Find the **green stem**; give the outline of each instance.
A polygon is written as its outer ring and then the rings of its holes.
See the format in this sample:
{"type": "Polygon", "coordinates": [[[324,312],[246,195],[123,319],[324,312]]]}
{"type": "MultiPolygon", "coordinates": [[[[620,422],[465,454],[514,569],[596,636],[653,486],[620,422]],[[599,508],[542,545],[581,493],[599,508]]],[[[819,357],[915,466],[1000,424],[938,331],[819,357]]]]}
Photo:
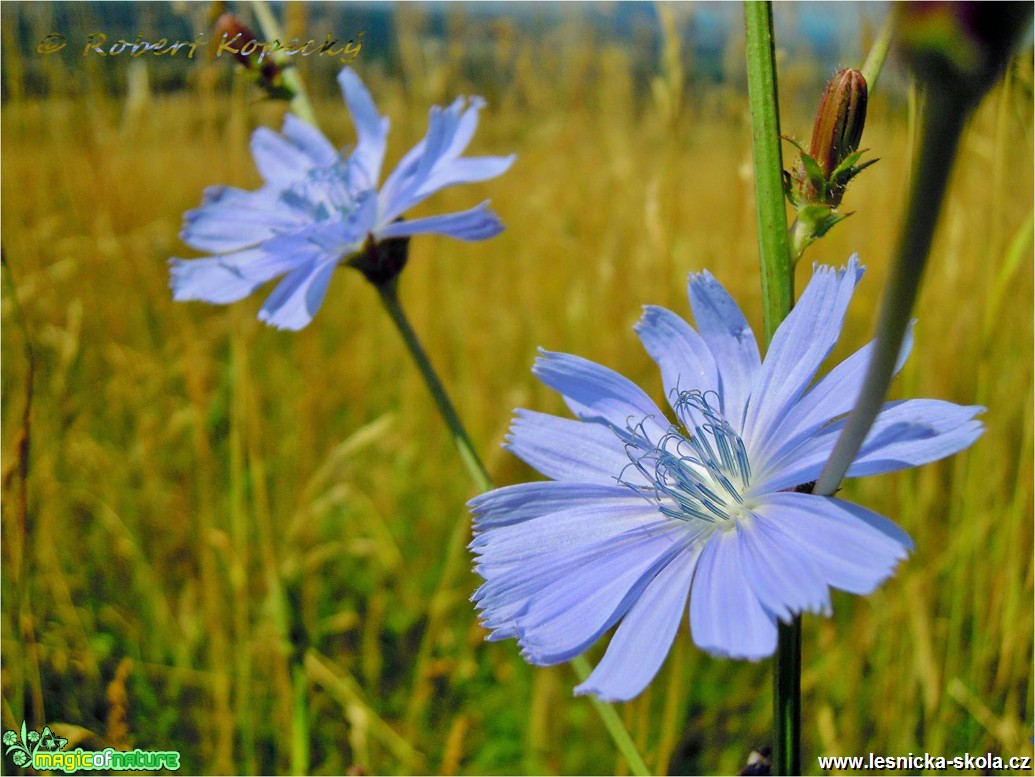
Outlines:
{"type": "Polygon", "coordinates": [[[778,643],[774,669],[774,742],[773,763],[774,775],[802,775],[800,755],[801,685],[801,615],[795,615],[791,623],[778,622],[778,643]]]}
{"type": "MultiPolygon", "coordinates": [[[[475,486],[481,491],[488,491],[494,488],[491,478],[479,458],[459,416],[407,317],[399,299],[396,277],[382,284],[375,284],[385,309],[396,326],[419,370],[432,397],[452,436],[461,458],[475,486]]],[[[593,697],[592,701],[605,726],[619,751],[626,760],[635,775],[644,777],[650,773],[613,706],[593,697]]],[[[579,656],[571,662],[581,681],[589,675],[589,667],[585,657],[579,656]]]]}
{"type": "Polygon", "coordinates": [[[872,96],[879,76],[890,49],[894,35],[896,23],[896,13],[894,7],[887,15],[869,52],[861,70],[869,93],[872,96]]]}
{"type": "MultiPolygon", "coordinates": [[[[794,285],[793,261],[789,242],[783,186],[783,175],[771,3],[750,1],[744,3],[745,17],[748,91],[750,105],[763,295],[765,339],[768,344],[779,325],[789,313],[793,305],[794,285]]],[[[790,624],[779,623],[777,649],[774,661],[774,774],[800,774],[800,670],[801,618],[796,615],[790,624]]]]}
{"type": "MultiPolygon", "coordinates": [[[[621,721],[613,705],[602,701],[594,695],[590,695],[590,699],[608,730],[620,752],[626,760],[633,774],[644,777],[650,773],[631,738],[621,721]]],[[[571,664],[580,682],[584,682],[588,677],[591,671],[588,661],[584,656],[580,655],[572,660],[571,664]]]]}
{"type": "Polygon", "coordinates": [[[385,308],[403,339],[405,344],[416,364],[435,403],[453,438],[454,443],[473,483],[481,492],[493,489],[492,480],[479,458],[458,414],[406,315],[398,296],[397,277],[384,283],[375,285],[385,308]]]}
{"type": "Polygon", "coordinates": [[[931,88],[922,117],[920,147],[909,196],[906,218],[896,251],[896,259],[885,292],[877,330],[876,344],[860,396],[814,489],[815,494],[833,495],[855,458],[885,400],[919,288],[953,163],[970,103],[952,91],[931,88]]]}
{"type": "Polygon", "coordinates": [[[765,338],[767,343],[793,305],[793,266],[789,241],[783,183],[783,173],[771,3],[750,0],[744,4],[746,33],[748,92],[750,107],[760,253],[761,257],[765,338]]]}

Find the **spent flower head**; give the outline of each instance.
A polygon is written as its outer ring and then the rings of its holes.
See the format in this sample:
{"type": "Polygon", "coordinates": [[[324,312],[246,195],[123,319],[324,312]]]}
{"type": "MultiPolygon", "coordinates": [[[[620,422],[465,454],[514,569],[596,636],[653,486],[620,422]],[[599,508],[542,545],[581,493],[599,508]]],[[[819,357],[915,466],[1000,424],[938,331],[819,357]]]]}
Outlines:
{"type": "Polygon", "coordinates": [[[407,153],[378,189],[390,121],[380,115],[366,87],[348,67],[337,77],[357,131],[358,143],[349,153],[339,153],[317,129],[291,114],[286,115],[281,135],[262,127],[252,134],[251,151],[265,183],[255,192],[221,186],[207,189],[200,208],[187,212],[181,238],[193,248],[214,254],[204,259],[171,259],[171,283],[175,300],[200,300],[221,305],[242,299],[273,278],[285,276],[263,305],[258,317],[276,328],[299,330],[308,324],[322,302],[336,266],[353,266],[377,285],[393,279],[405,264],[407,238],[432,232],[467,241],[488,239],[500,233],[504,227],[485,202],[469,210],[403,221],[402,214],[446,186],[488,180],[508,170],[515,157],[462,157],[477,127],[482,98],[458,99],[447,108],[432,107],[427,135],[407,153]]]}
{"type": "MultiPolygon", "coordinates": [[[[811,490],[859,393],[872,345],[866,345],[813,385],[818,370],[838,339],[846,309],[862,270],[854,256],[845,268],[818,267],[798,303],[776,333],[763,363],[753,332],[732,298],[708,272],[690,276],[689,295],[698,331],[669,310],[648,306],[636,329],[645,348],[658,365],[674,418],[670,419],[638,386],[607,368],[569,354],[542,352],[533,371],[546,385],[560,392],[578,421],[519,409],[506,447],[551,480],[500,488],[473,499],[475,570],[486,580],[474,597],[492,641],[516,637],[528,662],[544,666],[574,659],[620,621],[602,660],[576,693],[592,693],[608,700],[626,700],[640,694],[659,669],[687,610],[694,643],[715,655],[757,660],[774,653],[778,624],[801,612],[830,613],[830,587],[867,595],[889,576],[913,546],[908,536],[887,518],[837,498],[812,495],[811,490]]],[[[965,448],[980,435],[979,409],[926,398],[886,403],[848,475],[880,474],[934,461],[965,448]]]]}

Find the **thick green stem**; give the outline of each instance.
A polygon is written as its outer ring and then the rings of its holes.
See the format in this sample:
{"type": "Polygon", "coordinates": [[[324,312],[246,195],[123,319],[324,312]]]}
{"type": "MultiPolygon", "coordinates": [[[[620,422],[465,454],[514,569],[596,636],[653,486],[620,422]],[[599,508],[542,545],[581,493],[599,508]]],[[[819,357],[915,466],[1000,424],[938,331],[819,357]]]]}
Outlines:
{"type": "Polygon", "coordinates": [[[744,5],[745,13],[748,91],[750,107],[760,253],[761,257],[765,338],[767,343],[793,305],[793,266],[789,241],[783,183],[783,171],[774,48],[772,10],[770,3],[751,0],[744,5]]]}
{"type": "Polygon", "coordinates": [[[801,697],[800,687],[801,667],[801,615],[795,615],[791,623],[778,622],[778,643],[774,669],[774,738],[773,765],[774,775],[801,775],[800,744],[801,697]]]}
{"type": "MultiPolygon", "coordinates": [[[[793,305],[794,276],[785,209],[772,12],[771,3],[750,1],[744,4],[747,51],[747,74],[751,119],[762,281],[765,339],[768,344],[779,325],[789,313],[793,305]]],[[[801,619],[797,615],[790,624],[779,623],[777,651],[774,661],[774,774],[800,774],[800,669],[801,619]]]]}
{"type": "MultiPolygon", "coordinates": [[[[475,486],[481,491],[488,491],[494,487],[491,479],[480,460],[458,414],[409,321],[399,300],[396,277],[382,284],[374,284],[378,291],[384,307],[395,324],[418,368],[432,397],[450,432],[459,453],[475,486]]],[[[626,760],[634,774],[644,777],[650,773],[613,706],[595,698],[591,700],[619,751],[626,760]]],[[[589,665],[584,657],[580,656],[571,661],[576,673],[582,681],[589,675],[589,665]]]]}
{"type": "Polygon", "coordinates": [[[933,89],[929,92],[922,120],[920,147],[909,196],[906,219],[899,239],[894,266],[885,291],[877,332],[876,344],[860,396],[814,489],[815,494],[833,495],[859,451],[886,397],[918,291],[967,113],[968,104],[957,93],[933,89]]]}

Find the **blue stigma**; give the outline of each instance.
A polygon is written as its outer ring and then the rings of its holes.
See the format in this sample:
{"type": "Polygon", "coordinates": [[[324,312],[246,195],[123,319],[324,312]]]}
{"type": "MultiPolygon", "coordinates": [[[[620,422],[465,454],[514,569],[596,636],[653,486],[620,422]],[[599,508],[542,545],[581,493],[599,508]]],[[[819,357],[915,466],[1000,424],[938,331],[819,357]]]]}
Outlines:
{"type": "Polygon", "coordinates": [[[622,434],[630,464],[648,484],[633,483],[620,476],[617,480],[654,503],[662,514],[681,520],[701,520],[711,523],[731,520],[739,511],[738,506],[743,504],[742,493],[750,483],[750,465],[743,441],[704,393],[695,390],[680,392],[673,404],[682,426],[673,425],[655,444],[648,439],[642,423],[622,434]]]}

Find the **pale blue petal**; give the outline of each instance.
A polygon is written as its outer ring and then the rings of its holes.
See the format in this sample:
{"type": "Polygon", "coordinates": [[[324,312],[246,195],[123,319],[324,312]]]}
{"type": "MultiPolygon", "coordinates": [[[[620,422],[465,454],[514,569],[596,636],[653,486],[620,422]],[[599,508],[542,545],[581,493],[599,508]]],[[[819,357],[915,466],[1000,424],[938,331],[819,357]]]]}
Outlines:
{"type": "Polygon", "coordinates": [[[273,187],[284,187],[304,177],[316,164],[309,157],[306,149],[300,147],[290,140],[266,127],[260,127],[253,132],[250,144],[255,164],[266,183],[273,187]]]}
{"type": "Polygon", "coordinates": [[[750,326],[734,300],[710,273],[705,272],[689,276],[688,289],[689,299],[698,331],[712,353],[719,372],[723,412],[727,420],[737,432],[742,432],[744,424],[744,414],[751,389],[757,377],[761,363],[757,342],[750,326]]]}
{"type": "Polygon", "coordinates": [[[462,110],[466,101],[463,97],[459,97],[447,108],[432,106],[429,116],[429,127],[424,140],[424,152],[415,171],[411,185],[415,188],[424,182],[438,164],[455,158],[462,152],[473,136],[477,123],[477,113],[485,102],[479,97],[472,98],[472,106],[466,111],[462,110]]]}
{"type": "Polygon", "coordinates": [[[379,211],[386,214],[395,213],[388,221],[392,220],[406,209],[395,207],[404,199],[400,192],[412,178],[423,156],[426,142],[423,138],[401,158],[394,169],[388,176],[378,193],[379,211]]]}
{"type": "MultiPolygon", "coordinates": [[[[176,258],[170,259],[170,283],[175,301],[186,301],[197,300],[217,304],[225,304],[242,299],[252,293],[263,282],[245,278],[231,266],[224,263],[222,257],[187,260],[176,258]]],[[[248,259],[260,257],[263,253],[261,249],[249,249],[232,256],[248,259]]]]}
{"type": "Polygon", "coordinates": [[[983,424],[974,417],[986,410],[979,406],[963,406],[944,401],[931,399],[911,399],[885,405],[846,476],[855,477],[887,473],[936,461],[958,452],[971,445],[984,431],[983,424]]]}
{"type": "Polygon", "coordinates": [[[357,132],[358,142],[352,156],[363,173],[359,182],[362,188],[369,189],[376,188],[385,154],[387,139],[390,123],[389,119],[381,116],[369,92],[355,73],[349,68],[344,68],[338,76],[338,81],[357,132]]]}
{"type": "Polygon", "coordinates": [[[518,484],[499,488],[469,500],[468,505],[474,517],[474,531],[478,532],[521,522],[547,514],[558,512],[584,504],[589,501],[596,502],[613,498],[621,499],[630,495],[625,486],[559,482],[555,481],[540,481],[518,484]]]}
{"type": "Polygon", "coordinates": [[[522,619],[533,605],[549,589],[595,568],[618,569],[622,558],[631,563],[641,556],[646,543],[666,532],[673,536],[671,542],[686,541],[685,527],[659,514],[644,501],[638,503],[603,500],[596,503],[589,516],[583,511],[577,515],[567,510],[560,520],[569,526],[580,520],[587,524],[580,535],[583,539],[567,546],[550,542],[552,514],[532,525],[518,524],[506,528],[520,530],[508,534],[512,540],[520,531],[526,534],[524,544],[531,549],[532,560],[519,563],[495,560],[493,546],[496,530],[487,531],[477,548],[479,559],[475,569],[486,580],[472,598],[482,612],[484,627],[493,631],[491,641],[517,636],[522,619]]]}
{"type": "Polygon", "coordinates": [[[515,415],[505,447],[539,472],[555,480],[610,485],[616,485],[619,476],[625,474],[631,479],[639,473],[631,465],[622,442],[612,429],[602,424],[586,423],[528,410],[518,409],[515,415]]]}
{"type": "Polygon", "coordinates": [[[584,420],[613,425],[618,431],[640,426],[650,439],[656,442],[668,431],[669,422],[653,401],[636,385],[618,373],[586,359],[568,354],[546,351],[541,349],[532,371],[545,384],[562,394],[571,411],[584,420]]]}
{"type": "Polygon", "coordinates": [[[380,194],[381,211],[386,222],[390,222],[416,202],[415,193],[426,180],[435,165],[441,163],[452,142],[458,128],[459,113],[463,104],[463,98],[458,98],[448,109],[432,106],[429,117],[429,127],[425,136],[412,151],[407,154],[385,182],[380,194]]]}
{"type": "Polygon", "coordinates": [[[798,543],[791,541],[770,526],[770,521],[762,514],[747,522],[739,523],[736,532],[745,577],[764,608],[787,623],[794,615],[803,612],[830,614],[829,592],[825,579],[807,554],[798,543]]]}
{"type": "Polygon", "coordinates": [[[415,189],[405,201],[397,203],[397,209],[407,210],[442,189],[456,184],[481,182],[498,176],[507,171],[516,159],[516,154],[505,157],[475,157],[456,159],[438,165],[420,186],[415,189]]]}
{"type": "Polygon", "coordinates": [[[298,229],[306,223],[297,212],[278,206],[276,199],[268,190],[249,192],[228,187],[211,187],[206,190],[202,206],[186,212],[180,237],[188,245],[197,250],[215,253],[226,253],[257,245],[277,233],[298,229]]]}
{"type": "Polygon", "coordinates": [[[717,529],[707,541],[699,560],[690,595],[690,621],[693,640],[701,648],[717,656],[755,660],[769,656],[775,651],[777,631],[775,616],[764,609],[745,577],[736,535],[737,528],[726,531],[717,529]]]}
{"type": "Polygon", "coordinates": [[[682,544],[678,539],[684,532],[684,526],[675,525],[664,531],[640,535],[623,542],[614,542],[610,555],[591,564],[572,563],[569,575],[542,590],[530,601],[526,610],[516,621],[522,654],[533,664],[548,665],[567,661],[581,653],[617,621],[639,597],[648,583],[671,558],[681,552],[682,544]]]}
{"type": "Polygon", "coordinates": [[[465,211],[411,220],[396,221],[378,229],[376,235],[380,239],[411,236],[431,233],[440,234],[467,241],[484,240],[494,237],[502,232],[505,227],[494,212],[487,210],[488,200],[475,207],[465,211]]]}
{"type": "Polygon", "coordinates": [[[198,300],[216,304],[225,304],[242,299],[270,279],[288,272],[300,265],[297,257],[272,254],[259,247],[220,256],[187,260],[174,258],[170,260],[170,278],[174,301],[198,300]]]}
{"type": "Polygon", "coordinates": [[[796,543],[811,560],[831,587],[861,595],[869,594],[882,582],[892,575],[898,563],[906,558],[913,545],[908,535],[888,519],[864,508],[835,498],[792,492],[768,494],[759,500],[754,511],[765,517],[768,526],[783,534],[788,541],[796,543]]]}
{"type": "Polygon", "coordinates": [[[862,270],[855,256],[849,260],[847,269],[837,270],[831,267],[817,266],[812,279],[794,308],[775,333],[752,392],[743,435],[748,440],[763,437],[766,429],[777,422],[803,393],[838,339],[846,309],[862,270]]]}
{"type": "MultiPolygon", "coordinates": [[[[983,431],[983,425],[973,418],[985,409],[929,399],[913,399],[885,404],[845,477],[881,474],[935,461],[958,452],[973,443],[983,431]]],[[[841,418],[825,427],[822,431],[785,454],[782,459],[767,463],[764,471],[760,472],[751,489],[752,494],[776,491],[815,481],[829,457],[846,422],[846,418],[841,418]]]]}
{"type": "Polygon", "coordinates": [[[484,98],[474,96],[469,99],[469,105],[465,106],[468,101],[461,97],[456,98],[451,106],[443,112],[451,119],[447,130],[444,134],[448,141],[448,145],[442,156],[449,159],[456,159],[464,152],[472,140],[478,125],[480,111],[486,104],[484,98]]]}
{"type": "Polygon", "coordinates": [[[591,693],[608,702],[629,700],[643,691],[657,673],[669,652],[679,625],[687,608],[688,595],[699,552],[697,546],[687,546],[683,552],[674,556],[665,567],[660,570],[622,620],[611,641],[603,658],[587,679],[573,690],[576,695],[591,693]]]}
{"type": "Polygon", "coordinates": [[[380,208],[384,222],[391,222],[399,215],[434,193],[449,185],[482,181],[499,175],[509,168],[516,157],[478,157],[463,159],[459,158],[469,143],[478,123],[477,113],[485,102],[479,98],[472,98],[470,107],[463,111],[464,100],[460,97],[448,108],[432,107],[430,115],[428,132],[424,139],[406,155],[386,181],[379,195],[380,208]]]}
{"type": "Polygon", "coordinates": [[[293,114],[289,113],[285,115],[282,127],[282,135],[304,155],[310,167],[333,165],[338,159],[338,151],[316,127],[293,114]]]}
{"type": "Polygon", "coordinates": [[[332,276],[337,265],[337,261],[311,261],[293,271],[278,285],[260,310],[259,319],[276,328],[296,331],[302,329],[310,322],[322,303],[332,276]]]}
{"type": "MultiPolygon", "coordinates": [[[[777,424],[775,428],[764,431],[764,440],[752,440],[750,454],[753,459],[759,462],[782,458],[813,436],[833,420],[847,413],[855,406],[868,368],[874,345],[872,341],[837,366],[802,397],[777,424]]],[[[913,323],[908,327],[895,369],[895,375],[899,372],[907,359],[913,345],[913,323]]]]}
{"type": "Polygon", "coordinates": [[[572,555],[572,548],[580,548],[582,553],[595,546],[602,546],[622,534],[639,532],[644,534],[669,524],[673,521],[659,512],[646,500],[626,489],[618,494],[589,500],[565,509],[541,514],[522,522],[479,531],[468,547],[476,554],[479,571],[495,582],[497,574],[520,568],[519,575],[527,575],[527,565],[542,566],[541,562],[557,553],[572,555]]]}
{"type": "Polygon", "coordinates": [[[673,407],[677,406],[679,393],[687,391],[719,392],[718,375],[714,358],[704,341],[681,317],[661,307],[645,306],[643,316],[634,328],[647,351],[660,368],[666,396],[673,407]]]}

